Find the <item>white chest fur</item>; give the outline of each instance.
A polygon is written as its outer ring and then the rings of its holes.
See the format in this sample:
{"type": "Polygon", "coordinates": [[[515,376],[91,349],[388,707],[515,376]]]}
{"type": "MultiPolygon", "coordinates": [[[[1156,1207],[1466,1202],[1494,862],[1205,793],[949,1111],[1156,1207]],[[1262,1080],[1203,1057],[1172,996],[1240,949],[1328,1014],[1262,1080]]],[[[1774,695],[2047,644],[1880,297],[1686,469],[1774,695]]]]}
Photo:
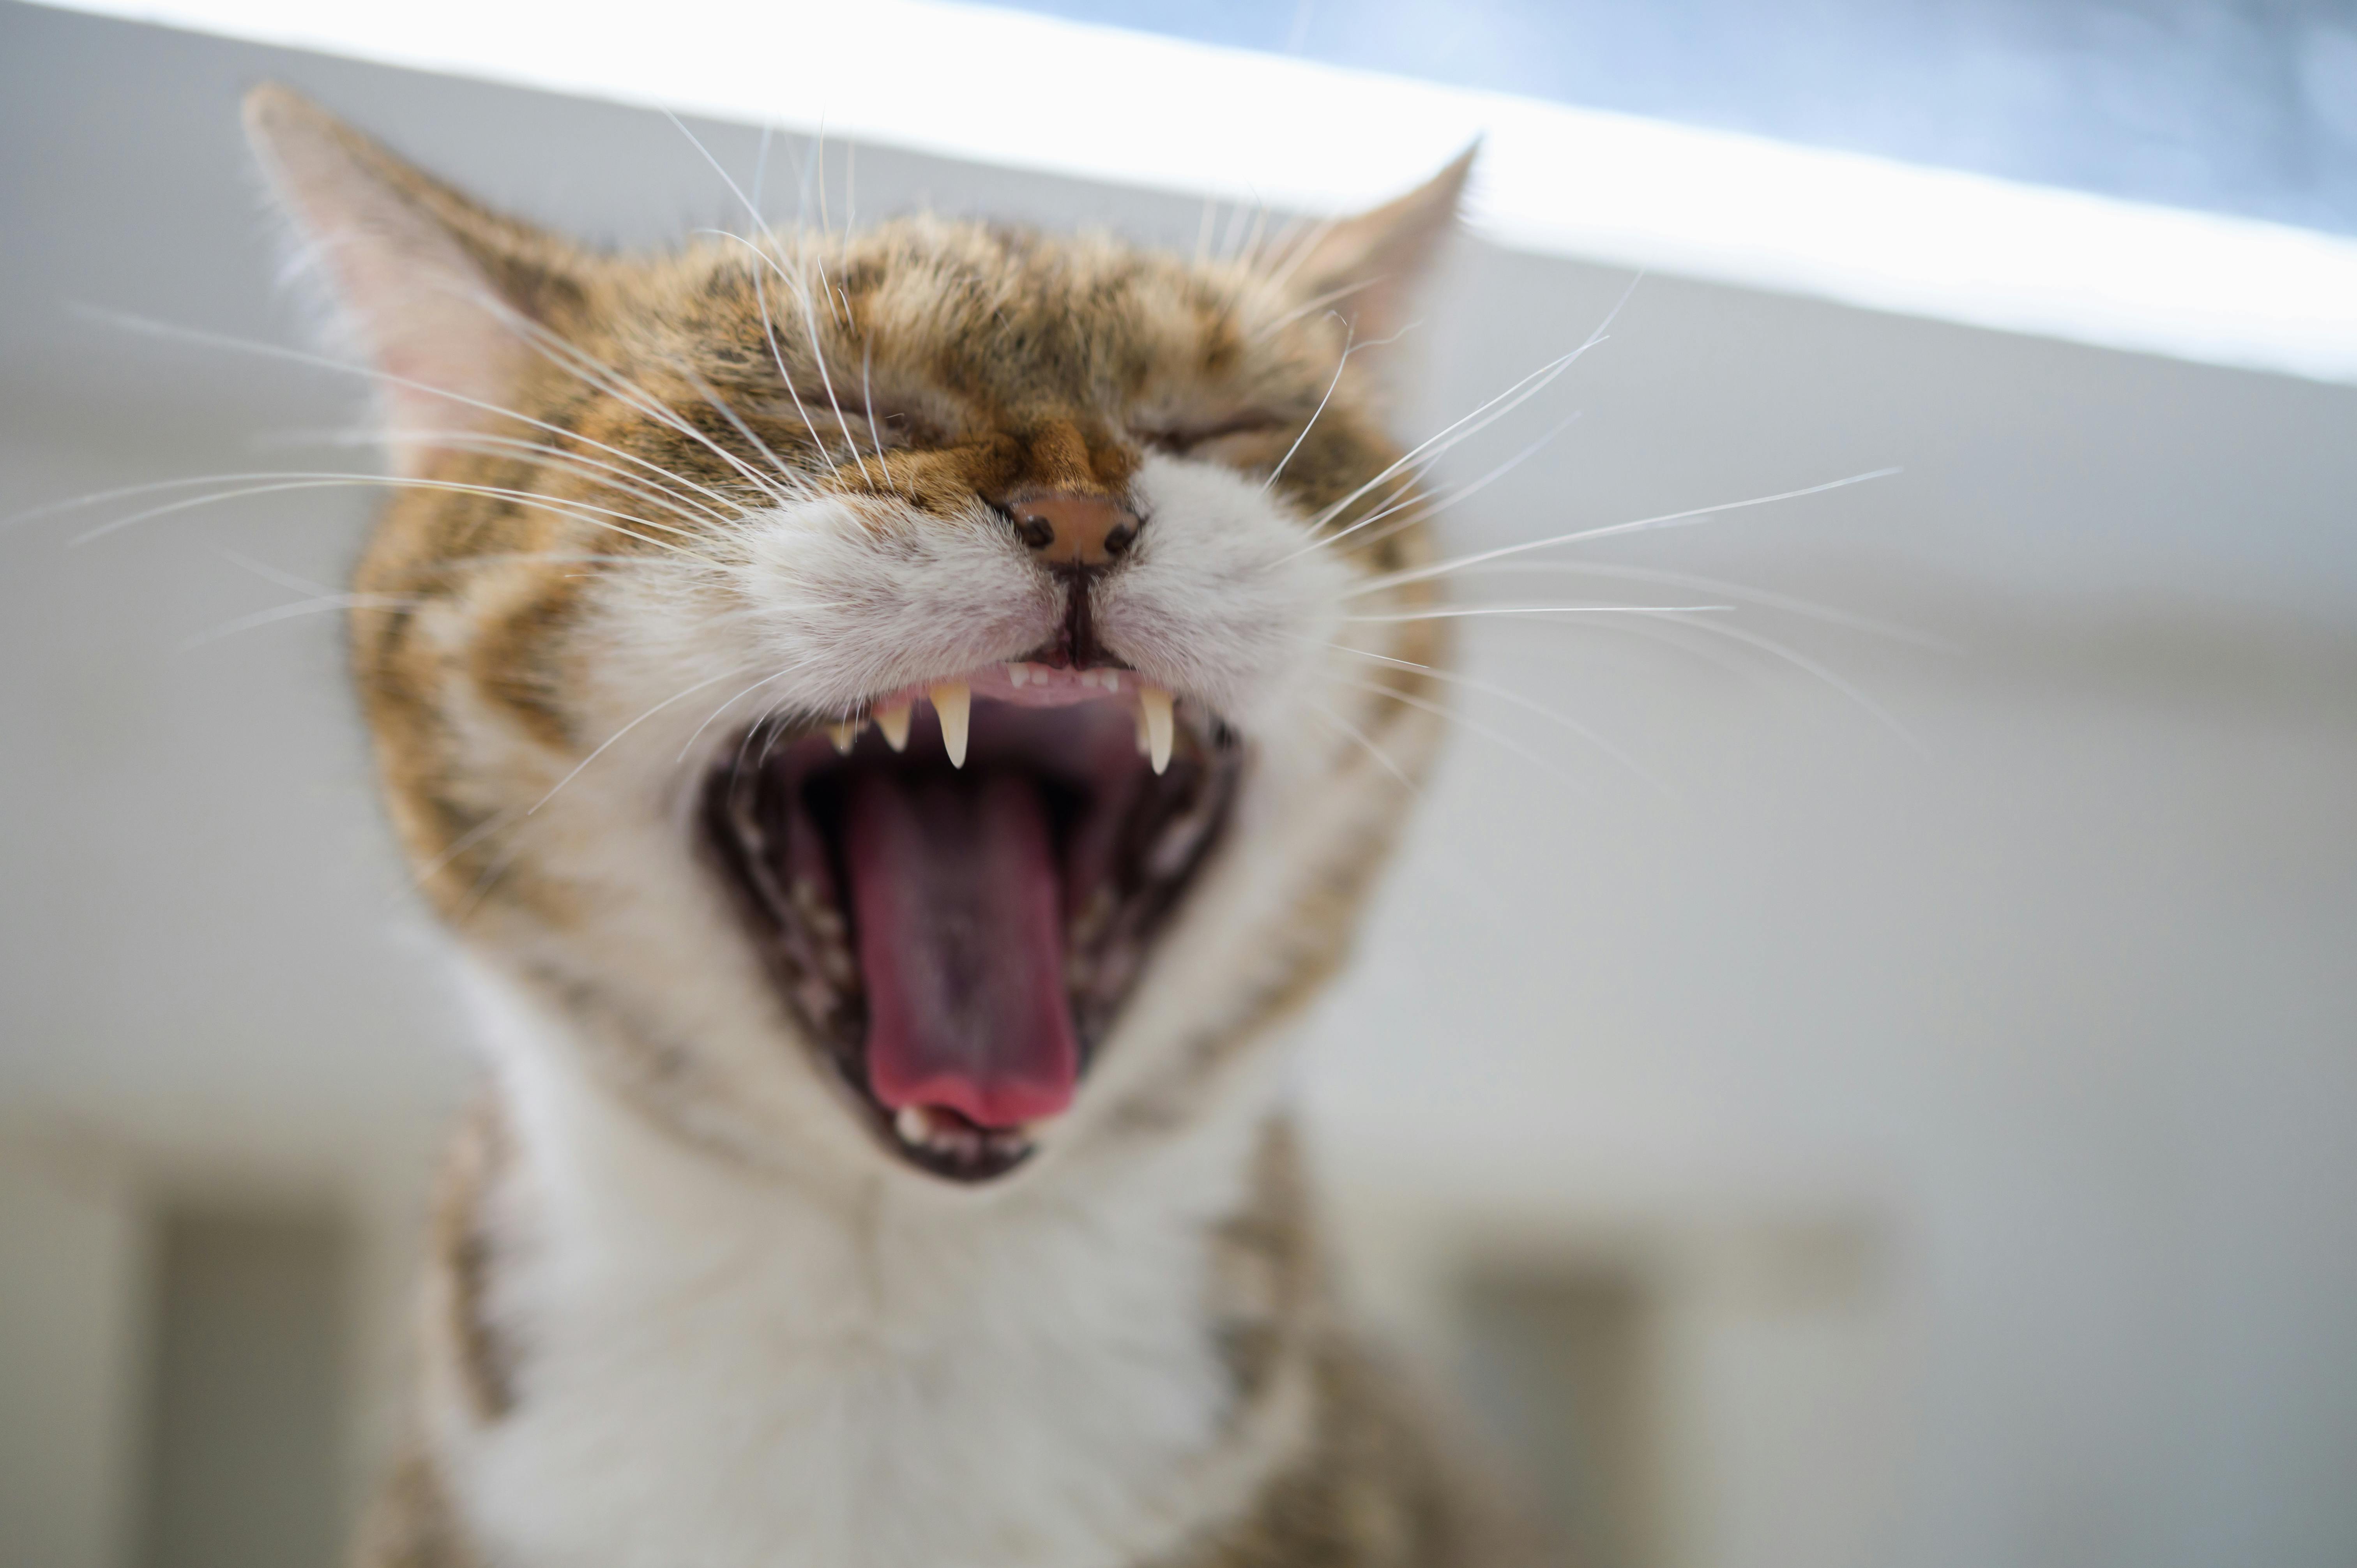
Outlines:
{"type": "Polygon", "coordinates": [[[1230,1389],[1207,1322],[1208,1226],[1237,1200],[1250,1128],[1215,1125],[1116,1176],[1031,1183],[996,1198],[940,1192],[882,1176],[847,1198],[823,1201],[730,1166],[658,1131],[582,1076],[551,1024],[510,994],[494,1002],[494,1025],[522,1157],[492,1219],[511,1236],[488,1306],[520,1356],[516,1408],[487,1427],[451,1415],[441,1432],[455,1500],[500,1563],[647,1568],[1122,1568],[1163,1555],[1195,1525],[1235,1509],[1293,1439],[1294,1420],[1274,1410],[1230,1431],[1230,1389]]]}

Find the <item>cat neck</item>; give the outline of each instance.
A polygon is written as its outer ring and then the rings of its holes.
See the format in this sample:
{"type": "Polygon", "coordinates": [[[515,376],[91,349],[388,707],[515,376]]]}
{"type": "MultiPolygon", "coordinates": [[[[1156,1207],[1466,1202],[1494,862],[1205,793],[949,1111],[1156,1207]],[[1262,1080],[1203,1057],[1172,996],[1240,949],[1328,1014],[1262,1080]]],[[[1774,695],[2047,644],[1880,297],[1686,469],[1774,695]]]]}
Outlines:
{"type": "Polygon", "coordinates": [[[518,1561],[929,1565],[1126,1563],[1161,1556],[1204,1520],[1237,1508],[1296,1442],[1302,1416],[1281,1399],[1240,1403],[1232,1369],[1222,1359],[1216,1256],[1220,1229],[1253,1208],[1270,1096],[1232,1095],[1199,1124],[1119,1158],[1031,1172],[997,1192],[944,1190],[881,1165],[859,1181],[807,1185],[747,1168],[663,1129],[589,1072],[563,1020],[511,998],[495,1030],[513,1154],[488,1212],[502,1262],[485,1308],[516,1342],[515,1402],[500,1418],[457,1432],[465,1508],[487,1540],[518,1561]]]}

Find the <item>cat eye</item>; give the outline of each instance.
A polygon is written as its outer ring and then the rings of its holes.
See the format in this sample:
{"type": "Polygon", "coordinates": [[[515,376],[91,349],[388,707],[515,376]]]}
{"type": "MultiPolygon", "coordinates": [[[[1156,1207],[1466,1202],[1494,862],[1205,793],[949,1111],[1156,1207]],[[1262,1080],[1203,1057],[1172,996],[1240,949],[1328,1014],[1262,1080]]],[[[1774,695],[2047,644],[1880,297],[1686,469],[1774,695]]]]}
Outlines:
{"type": "Polygon", "coordinates": [[[1138,439],[1155,447],[1182,455],[1195,448],[1229,436],[1260,433],[1278,428],[1288,423],[1285,417],[1268,411],[1250,410],[1210,423],[1141,426],[1133,431],[1138,439]]]}
{"type": "Polygon", "coordinates": [[[878,400],[865,400],[837,386],[831,401],[825,388],[796,389],[793,396],[774,401],[757,411],[765,416],[796,427],[812,423],[821,442],[840,434],[838,424],[848,426],[856,445],[876,446],[882,449],[931,448],[947,445],[952,437],[928,418],[905,408],[878,400]]]}

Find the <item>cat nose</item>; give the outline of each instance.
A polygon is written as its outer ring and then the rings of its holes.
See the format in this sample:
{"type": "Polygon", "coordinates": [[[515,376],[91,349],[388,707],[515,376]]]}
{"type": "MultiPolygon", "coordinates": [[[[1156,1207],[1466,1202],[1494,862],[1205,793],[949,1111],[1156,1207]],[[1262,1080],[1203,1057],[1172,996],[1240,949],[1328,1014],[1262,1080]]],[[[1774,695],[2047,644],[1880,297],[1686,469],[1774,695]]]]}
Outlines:
{"type": "Polygon", "coordinates": [[[1071,494],[1049,494],[1011,504],[1008,509],[1022,539],[1045,564],[1075,568],[1101,568],[1113,564],[1133,543],[1142,521],[1126,508],[1100,498],[1071,494]]]}

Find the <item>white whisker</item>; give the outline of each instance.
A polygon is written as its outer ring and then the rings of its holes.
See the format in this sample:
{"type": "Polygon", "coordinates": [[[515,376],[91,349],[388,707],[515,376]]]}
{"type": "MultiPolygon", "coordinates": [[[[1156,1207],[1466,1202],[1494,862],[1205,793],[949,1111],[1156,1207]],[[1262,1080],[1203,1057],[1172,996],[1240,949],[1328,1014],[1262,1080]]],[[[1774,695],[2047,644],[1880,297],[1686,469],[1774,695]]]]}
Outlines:
{"type": "MultiPolygon", "coordinates": [[[[1639,582],[1722,595],[1731,599],[1779,610],[1849,629],[1946,653],[1962,651],[1955,644],[1938,638],[1816,602],[1711,578],[1644,567],[1590,562],[1517,562],[1499,566],[1477,566],[1462,569],[1455,576],[1547,575],[1555,573],[1639,582]]],[[[1382,590],[1380,585],[1370,583],[1348,590],[1347,597],[1382,590]]]]}
{"type": "Polygon", "coordinates": [[[1620,748],[1588,726],[1504,686],[1458,672],[1339,643],[1329,643],[1336,650],[1392,667],[1418,671],[1447,683],[1490,695],[1536,714],[1594,746],[1656,789],[1666,792],[1666,786],[1620,748]]]}
{"type": "Polygon", "coordinates": [[[617,730],[587,755],[525,811],[526,816],[534,814],[600,756],[651,717],[686,697],[739,673],[747,665],[739,664],[674,693],[651,706],[617,730]]]}
{"type": "Polygon", "coordinates": [[[643,457],[509,408],[363,365],[355,365],[300,350],[159,322],[125,314],[77,306],[81,312],[133,330],[289,361],[399,386],[521,423],[564,439],[578,442],[651,471],[742,515],[744,509],[730,499],[643,457]]]}
{"type": "Polygon", "coordinates": [[[1388,574],[1361,585],[1366,591],[1437,578],[1469,567],[1533,551],[1680,524],[1715,515],[1818,494],[1891,476],[1902,471],[1895,467],[1873,470],[1800,489],[1683,510],[1626,522],[1586,529],[1554,537],[1491,549],[1435,564],[1388,574]]]}
{"type": "Polygon", "coordinates": [[[1314,715],[1326,719],[1356,742],[1387,771],[1412,792],[1421,797],[1424,793],[1421,786],[1404,770],[1370,737],[1323,703],[1309,700],[1308,705],[1314,715]]]}
{"type": "Polygon", "coordinates": [[[1577,788],[1577,782],[1553,763],[1503,734],[1456,714],[1444,705],[1396,691],[1381,683],[1330,674],[1326,678],[1437,716],[1504,747],[1559,780],[1577,788]]]}
{"type": "Polygon", "coordinates": [[[1352,349],[1351,329],[1346,322],[1345,345],[1338,360],[1333,377],[1308,420],[1262,485],[1261,489],[1264,494],[1271,488],[1305,441],[1325,410],[1347,367],[1352,349]]]}
{"type": "Polygon", "coordinates": [[[382,476],[314,475],[286,478],[284,482],[246,486],[210,495],[187,499],[117,519],[77,535],[69,542],[78,547],[140,522],[203,506],[266,494],[311,489],[347,488],[418,489],[490,496],[562,515],[630,537],[640,542],[717,568],[722,563],[603,519],[613,518],[657,529],[664,526],[645,520],[582,503],[563,503],[525,491],[447,481],[382,476]]]}
{"type": "Polygon", "coordinates": [[[1678,617],[1729,612],[1737,607],[1724,604],[1681,606],[1635,606],[1603,604],[1564,606],[1447,606],[1423,610],[1384,614],[1351,615],[1340,618],[1346,622],[1393,624],[1449,619],[1527,616],[1608,616],[1678,617]]]}

